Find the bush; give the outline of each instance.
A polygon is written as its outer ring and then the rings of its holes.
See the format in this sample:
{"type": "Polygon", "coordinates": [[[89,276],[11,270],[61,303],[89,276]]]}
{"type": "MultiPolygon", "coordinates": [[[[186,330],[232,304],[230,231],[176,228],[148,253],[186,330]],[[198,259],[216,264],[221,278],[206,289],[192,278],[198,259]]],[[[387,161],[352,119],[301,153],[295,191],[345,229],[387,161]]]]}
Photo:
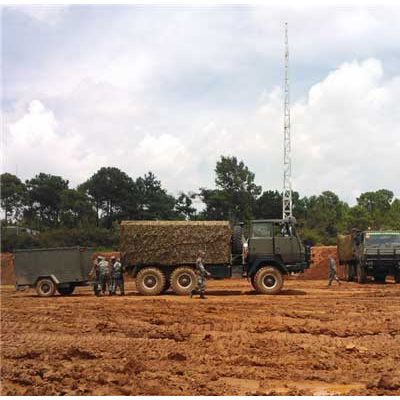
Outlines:
{"type": "Polygon", "coordinates": [[[1,242],[1,251],[11,251],[18,249],[37,248],[66,247],[76,246],[113,249],[118,249],[119,245],[119,230],[113,230],[112,231],[102,228],[87,228],[83,229],[75,228],[73,229],[54,229],[45,231],[37,235],[33,236],[27,233],[2,235],[1,242]]]}

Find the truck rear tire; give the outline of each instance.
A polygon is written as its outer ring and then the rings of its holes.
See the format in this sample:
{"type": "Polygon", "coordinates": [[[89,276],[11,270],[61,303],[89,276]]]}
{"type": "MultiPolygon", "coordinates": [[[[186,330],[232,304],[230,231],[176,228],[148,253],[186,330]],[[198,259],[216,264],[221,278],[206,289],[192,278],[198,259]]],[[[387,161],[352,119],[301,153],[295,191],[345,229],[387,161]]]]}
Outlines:
{"type": "Polygon", "coordinates": [[[234,225],[232,240],[232,253],[235,254],[242,254],[243,250],[243,243],[242,239],[243,231],[242,227],[239,225],[235,226],[234,225]]]}
{"type": "Polygon", "coordinates": [[[366,273],[365,269],[361,264],[357,264],[356,270],[357,272],[357,282],[361,284],[365,283],[366,281],[366,273]]]}
{"type": "Polygon", "coordinates": [[[177,268],[172,272],[170,281],[172,289],[176,294],[181,295],[190,295],[191,291],[195,289],[197,283],[197,279],[195,271],[189,267],[181,267],[177,268]]]}
{"type": "Polygon", "coordinates": [[[60,295],[66,296],[70,295],[74,292],[75,286],[73,285],[66,285],[64,286],[58,287],[57,290],[60,295]]]}
{"type": "Polygon", "coordinates": [[[51,278],[43,278],[38,281],[36,285],[36,290],[38,295],[42,297],[50,297],[54,295],[56,288],[56,286],[51,278]]]}
{"type": "Polygon", "coordinates": [[[136,287],[139,292],[144,295],[151,296],[159,295],[163,290],[166,283],[166,279],[164,274],[161,270],[157,268],[149,267],[150,268],[145,268],[139,271],[136,278],[136,287]]]}
{"type": "Polygon", "coordinates": [[[275,294],[279,292],[283,286],[283,277],[281,273],[277,268],[269,266],[265,266],[258,270],[254,277],[254,287],[258,293],[271,295],[275,294]]]}

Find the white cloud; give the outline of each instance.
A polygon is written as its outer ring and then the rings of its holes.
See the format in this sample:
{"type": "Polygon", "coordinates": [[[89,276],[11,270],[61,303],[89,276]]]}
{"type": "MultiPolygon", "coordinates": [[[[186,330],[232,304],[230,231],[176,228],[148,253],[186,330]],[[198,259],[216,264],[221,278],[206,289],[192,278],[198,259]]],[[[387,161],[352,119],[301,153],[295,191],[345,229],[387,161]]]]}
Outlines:
{"type": "Polygon", "coordinates": [[[34,5],[30,6],[26,5],[20,5],[22,6],[13,7],[13,9],[26,15],[35,21],[39,23],[45,23],[51,26],[57,25],[63,18],[67,10],[68,6],[60,5],[34,5]]]}
{"type": "MultiPolygon", "coordinates": [[[[8,143],[5,167],[13,172],[17,163],[20,176],[28,178],[41,171],[61,174],[77,185],[102,166],[118,166],[134,178],[152,169],[170,191],[190,190],[213,185],[215,163],[221,154],[238,156],[255,172],[257,181],[265,188],[281,189],[282,184],[282,88],[278,85],[282,80],[282,22],[288,17],[291,43],[292,115],[294,189],[307,196],[330,188],[351,202],[359,192],[384,187],[398,191],[397,179],[400,173],[398,159],[399,141],[397,133],[400,115],[400,76],[398,72],[397,48],[392,38],[400,35],[399,11],[366,9],[292,10],[261,8],[171,8],[167,10],[134,8],[99,16],[91,9],[91,18],[86,20],[84,12],[72,7],[68,20],[75,22],[52,30],[52,35],[40,36],[38,24],[15,42],[11,53],[4,53],[15,63],[6,65],[4,81],[7,98],[8,143]],[[29,32],[41,38],[40,58],[29,51],[29,32]]],[[[57,20],[57,15],[35,7],[31,17],[38,22],[57,20]]]]}

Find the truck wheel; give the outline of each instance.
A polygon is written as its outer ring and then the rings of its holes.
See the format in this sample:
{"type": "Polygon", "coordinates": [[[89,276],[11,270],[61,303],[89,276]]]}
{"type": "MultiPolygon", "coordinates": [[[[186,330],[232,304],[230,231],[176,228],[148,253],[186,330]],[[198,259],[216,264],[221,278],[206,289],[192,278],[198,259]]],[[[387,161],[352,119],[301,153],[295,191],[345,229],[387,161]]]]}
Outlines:
{"type": "Polygon", "coordinates": [[[36,285],[36,290],[38,295],[42,297],[49,297],[54,295],[56,288],[55,284],[54,284],[53,280],[52,280],[48,278],[44,278],[39,280],[36,285]]]}
{"type": "Polygon", "coordinates": [[[395,283],[400,283],[400,272],[396,272],[394,275],[394,277],[395,283]]]}
{"type": "Polygon", "coordinates": [[[188,295],[196,287],[197,281],[195,272],[192,268],[188,267],[181,267],[174,270],[171,275],[171,281],[170,279],[172,289],[176,294],[181,295],[188,295]]]}
{"type": "Polygon", "coordinates": [[[279,292],[283,286],[283,279],[282,275],[280,271],[274,267],[268,267],[263,267],[258,270],[254,278],[254,285],[257,292],[263,294],[275,294],[279,292]]]}
{"type": "Polygon", "coordinates": [[[243,243],[242,238],[243,230],[241,226],[237,225],[238,226],[234,226],[233,230],[232,241],[232,253],[235,254],[242,254],[243,250],[243,243]]]}
{"type": "Polygon", "coordinates": [[[69,295],[70,295],[74,292],[75,286],[73,285],[67,285],[59,287],[58,286],[57,290],[59,294],[64,296],[69,295]]]}
{"type": "Polygon", "coordinates": [[[357,272],[357,282],[361,284],[365,283],[366,281],[366,273],[365,269],[361,264],[357,264],[356,270],[357,272]]]}
{"type": "Polygon", "coordinates": [[[140,294],[151,296],[158,295],[164,290],[166,279],[164,274],[159,268],[149,268],[145,268],[139,271],[136,278],[136,287],[140,294]]]}

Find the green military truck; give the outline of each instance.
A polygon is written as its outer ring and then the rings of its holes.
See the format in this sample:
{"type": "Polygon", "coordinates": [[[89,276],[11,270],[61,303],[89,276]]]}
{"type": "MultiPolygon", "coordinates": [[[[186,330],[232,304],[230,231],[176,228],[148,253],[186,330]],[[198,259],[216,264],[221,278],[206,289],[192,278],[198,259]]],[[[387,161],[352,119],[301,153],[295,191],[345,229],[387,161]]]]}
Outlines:
{"type": "Polygon", "coordinates": [[[92,262],[93,250],[81,247],[62,247],[58,248],[28,249],[20,250],[16,250],[14,254],[15,264],[16,290],[24,290],[28,288],[35,288],[39,296],[48,297],[54,295],[56,291],[62,295],[71,295],[77,286],[85,286],[89,285],[88,276],[92,266],[92,262]]]}
{"type": "Polygon", "coordinates": [[[232,278],[232,267],[241,266],[242,276],[247,278],[258,293],[267,294],[277,294],[283,286],[283,276],[292,273],[302,272],[309,266],[310,256],[309,248],[303,245],[292,223],[280,220],[255,220],[250,223],[248,239],[244,238],[242,225],[231,227],[228,221],[122,221],[121,226],[121,240],[120,247],[122,263],[126,270],[131,272],[136,281],[136,287],[142,295],[159,295],[171,287],[176,294],[183,295],[189,294],[196,284],[195,263],[198,250],[203,250],[207,253],[204,262],[206,268],[215,279],[232,278]]]}
{"type": "Polygon", "coordinates": [[[384,283],[388,275],[393,276],[396,283],[400,283],[400,232],[396,231],[361,231],[354,229],[350,235],[338,235],[338,246],[339,260],[345,267],[344,273],[346,281],[356,281],[364,284],[369,276],[373,277],[376,282],[384,283]]]}

